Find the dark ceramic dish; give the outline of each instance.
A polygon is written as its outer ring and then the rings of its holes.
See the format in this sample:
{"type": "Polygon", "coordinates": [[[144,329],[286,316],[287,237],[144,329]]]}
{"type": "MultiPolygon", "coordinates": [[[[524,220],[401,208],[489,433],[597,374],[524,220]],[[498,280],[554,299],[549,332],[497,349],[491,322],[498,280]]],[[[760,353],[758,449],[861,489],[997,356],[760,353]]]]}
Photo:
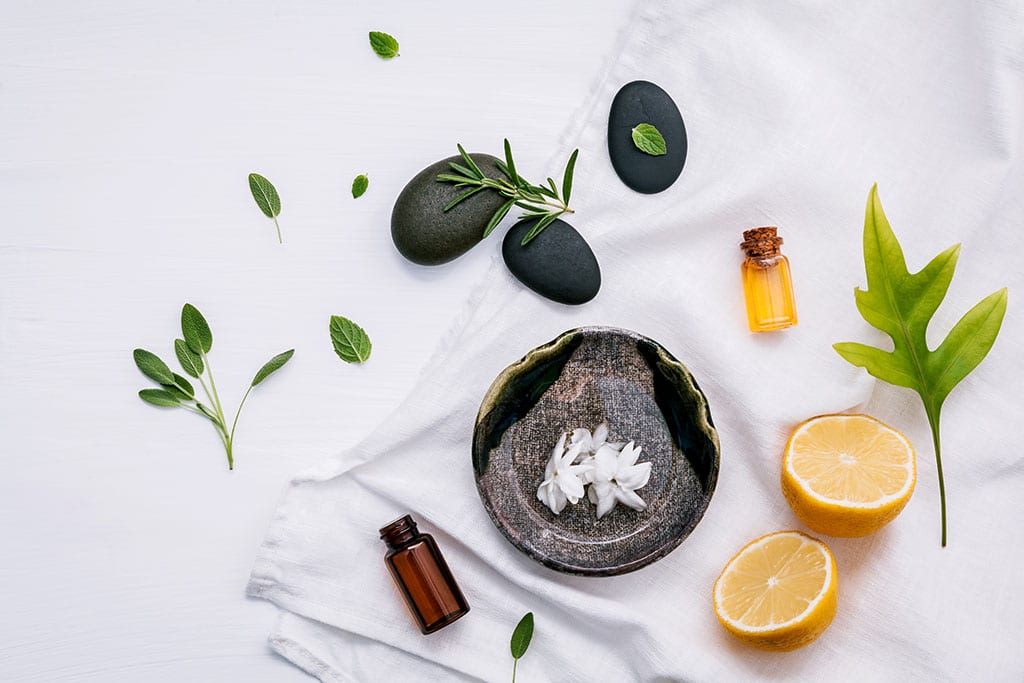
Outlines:
{"type": "Polygon", "coordinates": [[[719,467],[719,442],[705,397],[687,368],[655,341],[629,331],[612,328],[588,327],[567,331],[553,341],[535,349],[500,374],[487,392],[477,418],[473,442],[473,461],[479,493],[490,518],[515,547],[552,569],[581,575],[608,576],[633,571],[664,557],[685,539],[703,516],[714,490],[719,467]],[[639,461],[653,464],[649,483],[637,492],[649,505],[642,513],[621,505],[598,521],[594,506],[585,498],[555,515],[536,496],[550,453],[561,433],[580,427],[590,429],[607,419],[612,442],[634,440],[643,450],[639,461]]]}

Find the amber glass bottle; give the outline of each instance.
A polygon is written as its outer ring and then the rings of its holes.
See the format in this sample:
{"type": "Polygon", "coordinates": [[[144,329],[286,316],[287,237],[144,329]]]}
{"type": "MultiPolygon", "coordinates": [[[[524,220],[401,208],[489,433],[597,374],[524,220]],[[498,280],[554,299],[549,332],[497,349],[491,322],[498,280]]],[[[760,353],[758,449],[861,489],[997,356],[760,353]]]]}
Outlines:
{"type": "Polygon", "coordinates": [[[797,317],[790,266],[786,257],[780,253],[779,248],[783,241],[777,234],[777,227],[760,227],[743,232],[744,240],[740,245],[746,254],[746,258],[742,265],[742,275],[749,326],[752,332],[763,332],[786,328],[797,324],[797,317]]]}
{"type": "Polygon", "coordinates": [[[455,621],[467,613],[470,608],[452,575],[432,536],[418,532],[416,522],[407,515],[380,529],[380,535],[389,548],[385,561],[390,571],[422,633],[427,634],[432,633],[455,621]]]}

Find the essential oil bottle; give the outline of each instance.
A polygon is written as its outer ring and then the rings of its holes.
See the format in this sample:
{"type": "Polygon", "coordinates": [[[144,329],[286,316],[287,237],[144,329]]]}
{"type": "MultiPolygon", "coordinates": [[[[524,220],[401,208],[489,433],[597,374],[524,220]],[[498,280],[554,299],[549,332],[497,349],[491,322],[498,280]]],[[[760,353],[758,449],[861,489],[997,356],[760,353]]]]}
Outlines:
{"type": "Polygon", "coordinates": [[[744,241],[740,245],[746,255],[741,269],[749,326],[752,332],[764,332],[782,329],[798,324],[790,266],[787,258],[781,254],[779,248],[783,241],[777,234],[777,227],[760,227],[743,232],[744,241]]]}
{"type": "Polygon", "coordinates": [[[430,634],[452,623],[467,613],[470,607],[454,579],[433,537],[419,532],[416,523],[409,514],[380,529],[380,535],[389,548],[385,561],[394,580],[404,597],[406,603],[423,634],[430,634]]]}

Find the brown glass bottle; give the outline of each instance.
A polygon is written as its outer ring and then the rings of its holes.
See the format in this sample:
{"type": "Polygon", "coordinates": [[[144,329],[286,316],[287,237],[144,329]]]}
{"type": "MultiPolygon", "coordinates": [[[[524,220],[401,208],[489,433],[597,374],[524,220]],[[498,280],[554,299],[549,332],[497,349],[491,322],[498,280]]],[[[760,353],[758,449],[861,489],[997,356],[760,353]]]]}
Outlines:
{"type": "Polygon", "coordinates": [[[407,515],[380,529],[380,535],[389,548],[385,561],[390,571],[422,633],[430,634],[452,623],[467,613],[470,608],[452,575],[432,536],[418,532],[416,522],[407,515]]]}

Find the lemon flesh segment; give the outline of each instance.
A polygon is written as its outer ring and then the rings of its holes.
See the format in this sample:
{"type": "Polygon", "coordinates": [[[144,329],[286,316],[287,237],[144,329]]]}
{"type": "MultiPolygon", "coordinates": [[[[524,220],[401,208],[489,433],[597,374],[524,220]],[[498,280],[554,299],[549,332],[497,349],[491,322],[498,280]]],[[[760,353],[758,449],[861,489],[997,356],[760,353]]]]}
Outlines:
{"type": "Polygon", "coordinates": [[[742,641],[760,649],[781,651],[794,649],[814,641],[831,622],[836,610],[838,582],[834,558],[825,544],[797,531],[786,531],[767,535],[747,544],[727,565],[714,586],[714,601],[716,614],[725,628],[742,641]]]}
{"type": "Polygon", "coordinates": [[[788,440],[783,460],[782,490],[797,516],[814,531],[835,536],[862,536],[877,530],[896,517],[910,499],[916,480],[915,454],[910,442],[899,432],[869,415],[821,415],[799,425],[788,440]]]}

